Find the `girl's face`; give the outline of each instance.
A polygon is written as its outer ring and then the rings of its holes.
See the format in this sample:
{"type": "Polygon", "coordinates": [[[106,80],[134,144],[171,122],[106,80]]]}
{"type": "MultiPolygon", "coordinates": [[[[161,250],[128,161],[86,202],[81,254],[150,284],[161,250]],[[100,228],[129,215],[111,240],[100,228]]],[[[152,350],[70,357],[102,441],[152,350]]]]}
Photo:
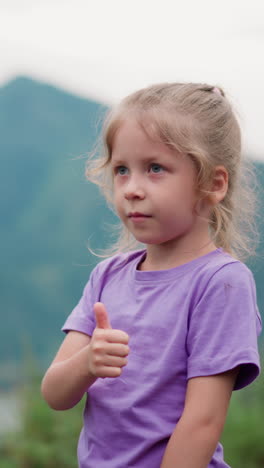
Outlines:
{"type": "Polygon", "coordinates": [[[179,238],[183,239],[188,237],[188,244],[194,248],[198,219],[196,207],[198,199],[195,187],[196,173],[194,165],[190,158],[177,153],[162,143],[151,139],[135,119],[129,119],[122,123],[114,138],[111,162],[114,185],[114,203],[119,216],[128,229],[139,242],[146,244],[163,244],[177,241],[179,238]]]}

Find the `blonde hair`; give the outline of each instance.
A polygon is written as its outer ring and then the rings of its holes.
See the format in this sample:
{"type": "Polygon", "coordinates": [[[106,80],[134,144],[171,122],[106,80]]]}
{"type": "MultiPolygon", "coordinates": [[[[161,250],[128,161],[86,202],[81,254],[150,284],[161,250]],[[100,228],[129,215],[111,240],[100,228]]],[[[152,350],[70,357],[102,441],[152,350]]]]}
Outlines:
{"type": "MultiPolygon", "coordinates": [[[[131,115],[144,127],[144,121],[148,118],[152,125],[151,132],[161,141],[172,148],[191,157],[197,167],[197,187],[202,197],[210,193],[208,189],[215,166],[222,165],[227,169],[229,178],[228,188],[225,198],[212,209],[209,224],[213,240],[216,246],[222,248],[234,256],[242,260],[254,254],[257,240],[257,232],[255,218],[255,199],[254,192],[256,181],[252,165],[241,158],[241,136],[240,127],[231,105],[221,88],[205,84],[187,83],[163,83],[150,86],[135,92],[123,99],[119,105],[108,114],[103,127],[103,150],[100,157],[92,157],[88,159],[86,169],[87,178],[98,185],[104,194],[111,208],[113,208],[112,191],[112,179],[110,166],[114,136],[123,121],[131,115]]],[[[119,225],[119,239],[105,256],[138,248],[140,246],[123,225],[119,225]]]]}

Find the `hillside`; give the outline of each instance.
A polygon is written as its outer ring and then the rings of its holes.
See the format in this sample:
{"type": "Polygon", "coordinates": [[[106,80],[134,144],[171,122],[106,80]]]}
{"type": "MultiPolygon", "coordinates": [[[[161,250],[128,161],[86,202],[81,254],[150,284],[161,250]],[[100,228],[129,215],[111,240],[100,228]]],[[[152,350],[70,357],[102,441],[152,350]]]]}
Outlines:
{"type": "Polygon", "coordinates": [[[0,183],[0,212],[2,224],[0,244],[1,248],[1,306],[3,322],[0,332],[1,380],[14,376],[14,364],[22,361],[24,355],[32,351],[45,361],[50,358],[62,337],[59,331],[64,319],[78,300],[95,259],[87,250],[88,240],[94,248],[105,243],[103,221],[110,222],[113,218],[96,189],[85,181],[84,174],[85,158],[94,145],[99,127],[98,123],[107,109],[98,103],[78,98],[50,86],[24,78],[18,78],[0,89],[0,154],[1,162],[0,183]]]}
{"type": "MultiPolygon", "coordinates": [[[[106,246],[108,236],[103,224],[115,221],[96,188],[86,182],[83,174],[86,155],[92,148],[100,130],[100,122],[106,110],[102,104],[74,96],[48,85],[23,77],[12,81],[0,89],[0,156],[1,160],[0,183],[0,211],[2,226],[0,235],[1,255],[0,287],[2,325],[0,329],[0,385],[13,382],[23,374],[23,362],[26,356],[32,352],[36,355],[41,365],[47,365],[62,338],[60,330],[65,318],[79,299],[83,287],[96,260],[86,249],[89,239],[93,248],[106,246]]],[[[252,266],[257,281],[260,309],[264,311],[264,295],[262,286],[264,275],[264,253],[252,266]]],[[[264,179],[264,166],[258,163],[258,176],[262,187],[264,179]]]]}

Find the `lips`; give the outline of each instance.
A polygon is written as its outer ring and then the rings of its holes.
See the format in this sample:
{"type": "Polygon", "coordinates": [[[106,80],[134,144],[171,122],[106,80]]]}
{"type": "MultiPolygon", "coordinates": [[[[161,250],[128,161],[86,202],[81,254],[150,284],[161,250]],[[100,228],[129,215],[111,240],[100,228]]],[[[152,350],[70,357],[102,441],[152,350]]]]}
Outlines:
{"type": "Polygon", "coordinates": [[[144,222],[152,217],[150,216],[140,212],[130,212],[128,215],[129,220],[133,223],[134,227],[136,225],[141,225],[146,223],[144,222]]]}
{"type": "Polygon", "coordinates": [[[143,213],[137,212],[132,212],[128,214],[128,217],[131,218],[149,218],[150,216],[151,215],[147,215],[143,213]]]}

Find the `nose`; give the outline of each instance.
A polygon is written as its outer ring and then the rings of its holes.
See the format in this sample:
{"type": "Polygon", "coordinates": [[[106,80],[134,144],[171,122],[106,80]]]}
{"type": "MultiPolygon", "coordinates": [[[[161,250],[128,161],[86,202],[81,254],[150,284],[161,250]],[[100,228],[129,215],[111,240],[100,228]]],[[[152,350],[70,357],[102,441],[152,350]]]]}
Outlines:
{"type": "Polygon", "coordinates": [[[135,176],[131,177],[130,177],[125,187],[124,194],[124,195],[127,200],[136,199],[134,198],[140,199],[144,199],[145,197],[145,190],[144,190],[142,181],[140,181],[139,177],[135,176]]]}

